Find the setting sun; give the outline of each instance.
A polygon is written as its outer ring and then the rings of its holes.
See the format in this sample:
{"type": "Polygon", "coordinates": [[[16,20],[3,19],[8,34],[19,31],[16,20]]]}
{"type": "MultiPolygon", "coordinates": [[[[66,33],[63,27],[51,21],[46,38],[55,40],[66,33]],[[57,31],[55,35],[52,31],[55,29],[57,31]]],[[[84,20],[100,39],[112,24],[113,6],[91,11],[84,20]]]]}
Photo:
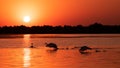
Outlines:
{"type": "Polygon", "coordinates": [[[24,22],[28,23],[29,21],[30,23],[30,16],[24,16],[24,22]]]}

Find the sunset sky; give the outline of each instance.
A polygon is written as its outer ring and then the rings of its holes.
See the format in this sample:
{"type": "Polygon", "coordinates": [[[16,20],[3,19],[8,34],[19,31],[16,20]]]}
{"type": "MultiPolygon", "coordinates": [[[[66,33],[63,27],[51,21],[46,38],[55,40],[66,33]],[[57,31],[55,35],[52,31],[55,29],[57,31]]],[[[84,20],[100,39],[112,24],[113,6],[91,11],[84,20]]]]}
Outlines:
{"type": "Polygon", "coordinates": [[[102,24],[113,25],[120,25],[120,0],[0,0],[0,26],[5,26],[5,25],[9,26],[18,25],[27,25],[31,26],[36,25],[70,25],[79,25],[79,24],[83,25],[87,25],[91,24],[95,22],[101,22],[102,24]],[[30,18],[30,20],[27,24],[24,20],[23,22],[23,18],[26,16],[29,16],[30,18]]]}

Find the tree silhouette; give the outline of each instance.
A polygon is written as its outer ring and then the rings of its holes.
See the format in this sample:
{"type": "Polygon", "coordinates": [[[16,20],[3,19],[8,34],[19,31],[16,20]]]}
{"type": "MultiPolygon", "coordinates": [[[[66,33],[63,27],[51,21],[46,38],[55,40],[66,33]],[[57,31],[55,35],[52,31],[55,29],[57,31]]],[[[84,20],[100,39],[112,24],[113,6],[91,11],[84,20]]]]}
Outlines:
{"type": "Polygon", "coordinates": [[[19,26],[6,26],[0,27],[0,34],[69,34],[67,33],[71,34],[75,34],[86,33],[93,33],[91,34],[95,33],[97,34],[104,33],[120,33],[120,25],[103,25],[99,23],[95,22],[97,23],[92,24],[88,26],[84,26],[80,25],[74,26],[67,25],[61,26],[49,26],[51,25],[37,26],[27,27],[23,25],[19,26]]]}

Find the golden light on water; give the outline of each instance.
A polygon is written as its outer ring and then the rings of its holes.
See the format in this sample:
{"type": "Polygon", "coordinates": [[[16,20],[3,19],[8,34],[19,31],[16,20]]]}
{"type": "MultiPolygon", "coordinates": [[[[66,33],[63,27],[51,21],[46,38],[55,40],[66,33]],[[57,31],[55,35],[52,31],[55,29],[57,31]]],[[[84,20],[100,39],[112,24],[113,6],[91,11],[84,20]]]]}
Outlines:
{"type": "MultiPolygon", "coordinates": [[[[24,48],[23,51],[24,55],[23,58],[23,62],[24,62],[23,66],[26,68],[30,67],[31,63],[30,64],[31,57],[30,59],[31,50],[28,48],[24,48]]],[[[30,43],[30,34],[25,34],[24,37],[24,41],[25,47],[28,47],[30,43]]]]}
{"type": "Polygon", "coordinates": [[[23,60],[24,62],[23,67],[27,68],[30,67],[31,63],[30,64],[31,57],[30,56],[31,52],[29,48],[25,48],[23,49],[24,55],[24,59],[23,60]]]}
{"type": "Polygon", "coordinates": [[[24,45],[25,47],[29,47],[31,43],[30,42],[30,34],[25,34],[24,37],[24,45]]]}

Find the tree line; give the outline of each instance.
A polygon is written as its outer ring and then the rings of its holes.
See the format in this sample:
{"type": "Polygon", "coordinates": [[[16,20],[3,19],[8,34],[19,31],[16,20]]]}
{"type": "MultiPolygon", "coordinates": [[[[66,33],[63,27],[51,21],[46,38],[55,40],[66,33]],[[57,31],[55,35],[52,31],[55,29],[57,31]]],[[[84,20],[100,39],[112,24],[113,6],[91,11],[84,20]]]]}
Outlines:
{"type": "Polygon", "coordinates": [[[34,26],[28,27],[23,25],[17,26],[1,26],[0,29],[0,34],[82,34],[80,33],[84,34],[82,33],[89,34],[104,34],[102,33],[106,34],[109,33],[114,34],[112,33],[117,34],[119,34],[120,32],[120,25],[103,25],[99,23],[95,23],[93,24],[92,24],[88,26],[84,26],[80,25],[74,26],[67,25],[61,26],[52,26],[48,25],[40,26],[34,26]]]}

